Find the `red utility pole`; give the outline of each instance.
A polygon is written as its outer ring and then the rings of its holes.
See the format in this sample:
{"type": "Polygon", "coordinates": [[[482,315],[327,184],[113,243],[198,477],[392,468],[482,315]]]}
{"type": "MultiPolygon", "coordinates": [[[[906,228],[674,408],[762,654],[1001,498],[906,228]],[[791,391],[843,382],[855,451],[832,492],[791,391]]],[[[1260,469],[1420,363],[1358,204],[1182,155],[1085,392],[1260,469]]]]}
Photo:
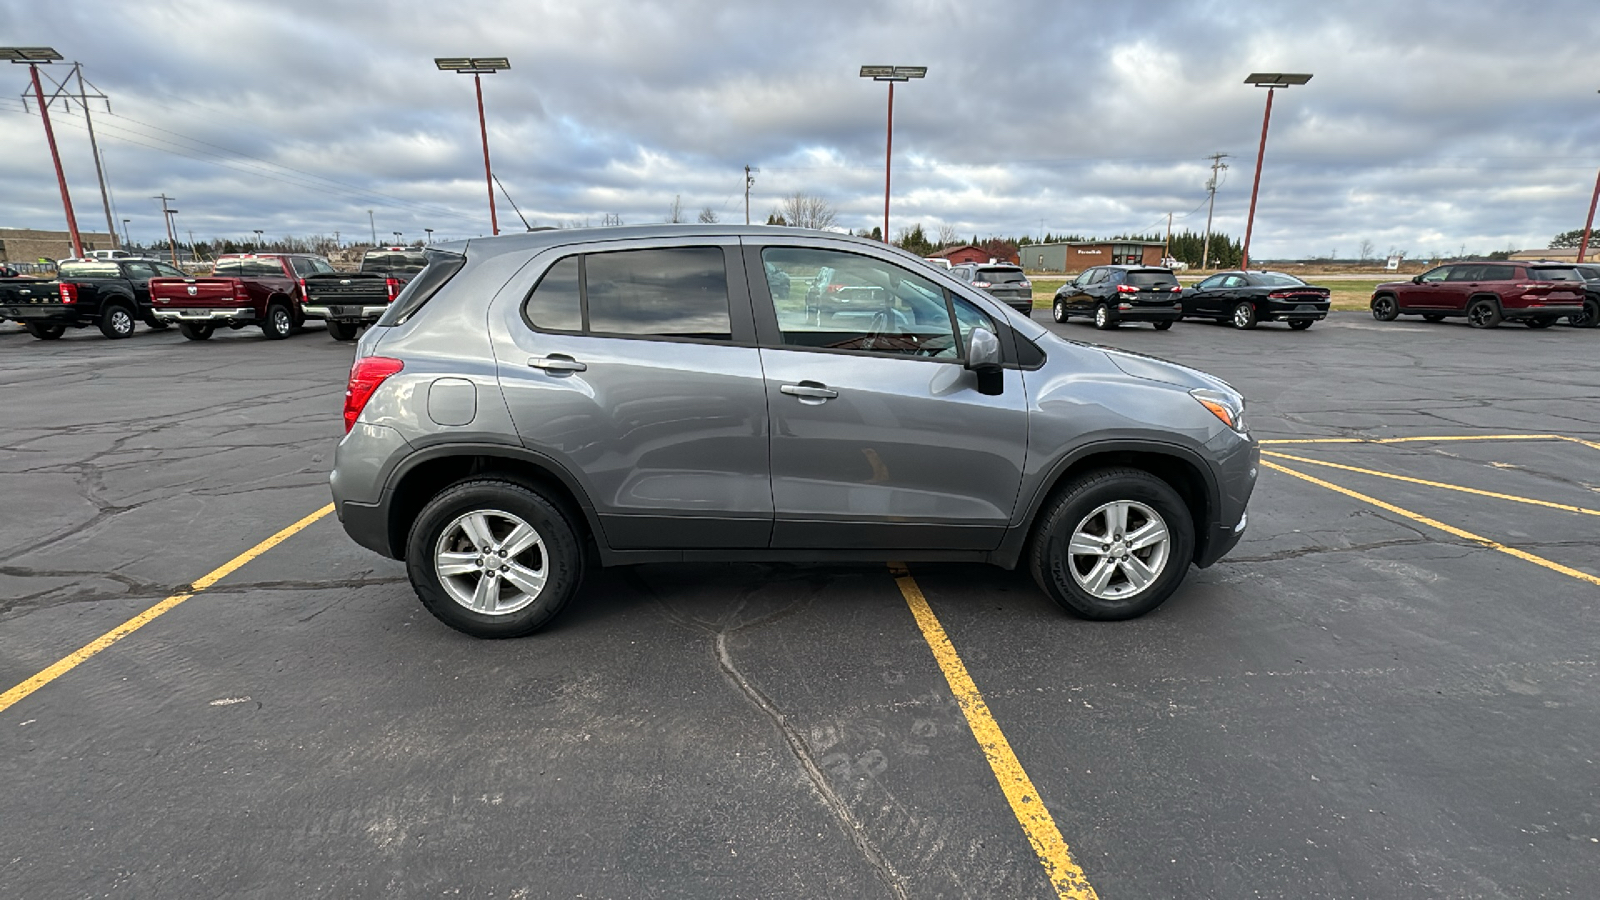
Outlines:
{"type": "Polygon", "coordinates": [[[1597,202],[1600,202],[1600,174],[1597,174],[1596,186],[1591,202],[1586,223],[1577,258],[1577,263],[1583,263],[1592,231],[1597,202]]]}
{"type": "Polygon", "coordinates": [[[481,76],[474,72],[474,78],[480,122],[480,126],[491,216],[492,234],[499,235],[489,151],[487,140],[486,124],[481,86],[481,76]]]}
{"type": "Polygon", "coordinates": [[[890,80],[888,84],[888,106],[886,148],[885,197],[884,222],[882,240],[886,243],[890,242],[889,221],[891,169],[892,157],[893,105],[895,81],[890,80]]]}
{"type": "Polygon", "coordinates": [[[1241,270],[1248,270],[1250,244],[1253,230],[1253,220],[1256,208],[1261,172],[1273,98],[1275,89],[1269,87],[1258,156],[1254,177],[1247,221],[1247,229],[1242,249],[1241,270]]]}
{"type": "Polygon", "coordinates": [[[57,146],[44,97],[36,64],[29,63],[33,89],[40,108],[40,112],[57,176],[74,254],[75,258],[83,256],[82,244],[57,146]]]}

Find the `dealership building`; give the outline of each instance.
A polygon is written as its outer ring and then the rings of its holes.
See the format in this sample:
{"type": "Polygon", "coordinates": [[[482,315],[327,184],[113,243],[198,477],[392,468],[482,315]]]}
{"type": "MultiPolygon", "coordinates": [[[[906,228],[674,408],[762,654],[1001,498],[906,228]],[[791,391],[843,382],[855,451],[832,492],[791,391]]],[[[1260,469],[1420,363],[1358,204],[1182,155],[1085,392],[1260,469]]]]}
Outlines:
{"type": "Polygon", "coordinates": [[[1029,271],[1042,272],[1075,273],[1094,266],[1127,264],[1155,266],[1160,265],[1165,244],[1159,242],[1116,240],[1112,241],[1089,241],[1031,244],[1018,248],[1022,266],[1029,271]]]}

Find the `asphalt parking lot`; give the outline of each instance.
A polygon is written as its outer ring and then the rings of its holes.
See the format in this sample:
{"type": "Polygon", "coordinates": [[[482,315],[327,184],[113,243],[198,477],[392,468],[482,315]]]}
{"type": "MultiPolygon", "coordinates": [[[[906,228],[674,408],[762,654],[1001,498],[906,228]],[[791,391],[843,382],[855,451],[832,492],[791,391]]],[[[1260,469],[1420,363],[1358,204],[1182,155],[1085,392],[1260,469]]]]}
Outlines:
{"type": "Polygon", "coordinates": [[[200,344],[144,329],[117,343],[84,329],[51,343],[0,333],[0,384],[7,412],[0,450],[0,691],[0,897],[174,896],[749,897],[1590,897],[1600,862],[1600,408],[1599,333],[1565,328],[1483,330],[1338,313],[1310,330],[1054,326],[1069,336],[1138,350],[1210,370],[1244,391],[1266,463],[1241,546],[1141,621],[1095,624],[1066,617],[1023,574],[966,565],[859,566],[685,565],[602,570],[547,632],[517,641],[473,641],[437,623],[414,598],[401,566],[356,547],[323,509],[350,349],[317,330],[279,343],[242,330],[200,344]],[[186,599],[67,671],[57,662],[171,597],[186,599]],[[196,592],[190,586],[296,522],[301,528],[196,592]],[[956,700],[952,664],[978,692],[956,700]]]}

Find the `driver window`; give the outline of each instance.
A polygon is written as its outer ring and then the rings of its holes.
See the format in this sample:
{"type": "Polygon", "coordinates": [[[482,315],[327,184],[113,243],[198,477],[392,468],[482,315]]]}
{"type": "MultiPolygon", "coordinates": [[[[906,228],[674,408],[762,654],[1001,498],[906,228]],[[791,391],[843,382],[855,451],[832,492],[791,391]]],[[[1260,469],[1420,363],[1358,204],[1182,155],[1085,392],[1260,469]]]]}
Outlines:
{"type": "Polygon", "coordinates": [[[1208,278],[1196,285],[1196,288],[1202,290],[1213,289],[1221,286],[1224,276],[1219,275],[1208,278]]]}
{"type": "MultiPolygon", "coordinates": [[[[761,253],[783,343],[788,346],[822,349],[862,351],[898,356],[956,360],[961,357],[944,291],[930,281],[890,263],[841,251],[771,246],[761,253]],[[774,282],[787,279],[791,289],[785,294],[775,289],[774,282]]],[[[962,331],[969,331],[971,326],[963,322],[962,331]]]]}
{"type": "Polygon", "coordinates": [[[1425,273],[1420,280],[1425,283],[1430,282],[1440,282],[1445,280],[1450,271],[1450,267],[1440,267],[1425,273]]]}

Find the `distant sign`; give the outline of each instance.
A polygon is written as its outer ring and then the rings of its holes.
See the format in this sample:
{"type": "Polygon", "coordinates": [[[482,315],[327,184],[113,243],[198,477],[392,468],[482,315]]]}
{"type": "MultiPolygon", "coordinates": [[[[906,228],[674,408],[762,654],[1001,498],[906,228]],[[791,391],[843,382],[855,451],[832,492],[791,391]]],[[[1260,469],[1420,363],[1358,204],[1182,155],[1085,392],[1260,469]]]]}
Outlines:
{"type": "Polygon", "coordinates": [[[1391,271],[1397,271],[1399,267],[1402,257],[1398,256],[1389,256],[1385,265],[1385,269],[1391,271]]]}

